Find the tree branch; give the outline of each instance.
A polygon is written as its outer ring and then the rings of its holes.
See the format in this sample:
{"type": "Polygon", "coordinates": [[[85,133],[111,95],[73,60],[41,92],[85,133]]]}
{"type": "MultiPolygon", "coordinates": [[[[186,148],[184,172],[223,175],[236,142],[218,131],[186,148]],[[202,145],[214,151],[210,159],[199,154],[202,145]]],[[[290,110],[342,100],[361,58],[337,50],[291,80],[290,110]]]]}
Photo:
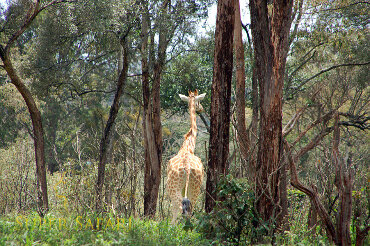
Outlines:
{"type": "Polygon", "coordinates": [[[291,155],[291,151],[289,143],[285,140],[283,140],[284,142],[284,147],[286,151],[288,161],[290,169],[291,175],[291,185],[295,188],[305,193],[309,197],[317,211],[324,224],[330,238],[335,240],[336,236],[335,228],[333,222],[332,222],[328,213],[322,204],[319,199],[318,194],[313,188],[306,186],[299,181],[296,168],[295,162],[291,155]]]}
{"type": "Polygon", "coordinates": [[[326,123],[328,121],[333,117],[335,111],[334,110],[329,112],[320,118],[313,122],[302,132],[299,135],[293,143],[292,146],[294,146],[307,132],[315,126],[322,122],[326,123]]]}
{"type": "Polygon", "coordinates": [[[338,113],[342,116],[344,116],[348,118],[350,120],[346,121],[341,121],[340,120],[339,125],[348,126],[350,126],[358,128],[362,130],[369,130],[370,128],[370,126],[368,122],[370,119],[370,117],[369,116],[365,116],[365,114],[361,115],[353,115],[349,113],[338,113]]]}
{"type": "MultiPolygon", "coordinates": [[[[26,19],[21,27],[15,32],[13,34],[8,41],[4,49],[4,54],[6,55],[10,47],[19,36],[21,36],[30,25],[40,12],[49,7],[53,5],[58,4],[64,2],[73,2],[76,0],[56,0],[52,1],[44,6],[41,6],[41,2],[40,0],[36,0],[35,3],[33,3],[31,8],[30,8],[26,17],[26,19]]],[[[2,53],[1,51],[0,54],[2,53]]]]}
{"type": "Polygon", "coordinates": [[[296,90],[296,92],[292,94],[294,94],[302,87],[310,81],[315,78],[321,75],[322,74],[337,68],[343,67],[356,66],[362,66],[369,65],[370,63],[370,61],[363,63],[352,63],[342,64],[334,65],[326,69],[325,69],[310,77],[305,80],[299,85],[295,88],[296,90]]]}

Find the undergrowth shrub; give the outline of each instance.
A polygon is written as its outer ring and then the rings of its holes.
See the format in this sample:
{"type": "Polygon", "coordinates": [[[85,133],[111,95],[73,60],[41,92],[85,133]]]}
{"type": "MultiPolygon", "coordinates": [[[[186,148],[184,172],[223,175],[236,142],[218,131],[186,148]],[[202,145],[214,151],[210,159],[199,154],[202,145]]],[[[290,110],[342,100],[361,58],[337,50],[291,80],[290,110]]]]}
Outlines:
{"type": "Polygon", "coordinates": [[[217,190],[218,196],[220,200],[216,202],[216,205],[211,213],[208,214],[204,213],[199,214],[197,220],[198,218],[197,230],[202,233],[205,237],[213,240],[222,244],[248,244],[256,242],[260,238],[267,233],[267,227],[260,219],[257,212],[254,207],[254,200],[255,200],[253,191],[248,187],[247,182],[241,179],[235,179],[230,175],[222,178],[218,185],[217,190]]]}
{"type": "Polygon", "coordinates": [[[5,245],[210,245],[210,241],[204,238],[196,231],[186,231],[182,229],[183,224],[171,225],[168,220],[156,221],[144,219],[126,218],[121,218],[108,214],[100,220],[99,231],[93,228],[94,215],[90,214],[83,216],[71,213],[67,215],[55,214],[49,213],[43,220],[35,213],[25,215],[5,216],[0,217],[0,246],[5,245]]]}
{"type": "Polygon", "coordinates": [[[36,192],[37,191],[35,170],[34,151],[32,143],[32,139],[26,137],[25,139],[17,138],[11,146],[9,146],[5,149],[0,149],[0,215],[15,212],[21,212],[36,208],[37,201],[36,192]]]}

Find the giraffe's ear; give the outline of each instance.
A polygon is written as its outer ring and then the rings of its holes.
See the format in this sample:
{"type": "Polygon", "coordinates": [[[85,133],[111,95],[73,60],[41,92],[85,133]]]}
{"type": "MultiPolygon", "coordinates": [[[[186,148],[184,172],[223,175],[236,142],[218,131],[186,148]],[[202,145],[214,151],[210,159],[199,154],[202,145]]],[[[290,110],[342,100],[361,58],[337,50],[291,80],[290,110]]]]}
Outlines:
{"type": "Polygon", "coordinates": [[[179,97],[182,98],[180,99],[186,102],[190,101],[189,100],[189,98],[187,96],[180,94],[179,93],[179,97]]]}
{"type": "Polygon", "coordinates": [[[195,101],[198,101],[203,100],[206,95],[206,93],[204,93],[200,95],[195,97],[195,101]]]}

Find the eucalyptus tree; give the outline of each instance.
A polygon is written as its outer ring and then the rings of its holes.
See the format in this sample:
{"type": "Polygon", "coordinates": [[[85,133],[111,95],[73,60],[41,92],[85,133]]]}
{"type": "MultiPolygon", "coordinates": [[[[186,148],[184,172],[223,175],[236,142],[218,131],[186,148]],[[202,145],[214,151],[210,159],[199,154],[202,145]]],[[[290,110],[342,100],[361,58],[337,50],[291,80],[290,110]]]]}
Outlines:
{"type": "Polygon", "coordinates": [[[39,34],[34,39],[27,51],[30,57],[30,63],[25,69],[26,73],[32,80],[32,88],[39,99],[45,102],[44,107],[47,141],[47,148],[49,159],[49,170],[53,172],[63,167],[63,163],[68,158],[82,160],[98,158],[99,148],[97,148],[99,135],[104,128],[100,115],[104,114],[105,103],[114,89],[114,81],[117,74],[117,54],[119,43],[112,30],[109,29],[109,9],[103,2],[87,2],[80,1],[68,3],[64,6],[59,6],[52,12],[47,12],[38,24],[37,30],[39,34]],[[82,154],[77,152],[72,143],[79,139],[79,144],[85,147],[82,154]],[[81,137],[89,135],[90,139],[81,137]],[[101,20],[96,19],[100,16],[101,20]]]}
{"type": "MultiPolygon", "coordinates": [[[[97,213],[105,210],[102,197],[104,185],[106,164],[110,161],[115,122],[121,105],[121,99],[128,76],[130,64],[130,57],[135,56],[135,42],[137,42],[138,18],[139,14],[134,1],[94,1],[78,1],[45,16],[44,21],[40,27],[41,34],[33,45],[46,47],[44,49],[35,53],[32,66],[29,70],[35,81],[35,90],[39,92],[45,91],[38,96],[47,102],[46,112],[50,112],[48,120],[51,140],[50,153],[55,149],[56,141],[56,131],[61,132],[60,124],[69,139],[76,135],[76,143],[71,154],[75,153],[78,165],[82,167],[87,160],[98,160],[98,170],[96,188],[96,201],[95,206],[97,213]],[[58,111],[48,110],[55,105],[59,106],[62,110],[58,111]],[[108,116],[106,109],[112,98],[112,102],[108,116]],[[64,125],[67,121],[71,123],[66,130],[64,125]],[[31,68],[37,68],[34,74],[31,68]],[[90,135],[81,139],[81,135],[90,135]],[[93,122],[96,117],[97,125],[93,122]]],[[[50,170],[54,171],[58,168],[52,166],[50,170]]],[[[68,145],[73,146],[70,140],[68,145]]],[[[112,200],[106,197],[106,201],[112,200]]]]}
{"type": "MultiPolygon", "coordinates": [[[[323,222],[328,238],[338,245],[350,245],[352,239],[356,238],[356,244],[361,246],[370,228],[366,219],[369,213],[353,205],[353,200],[360,201],[356,196],[349,196],[348,192],[360,194],[367,179],[361,175],[362,168],[368,168],[363,160],[367,158],[366,147],[362,146],[364,141],[364,136],[369,129],[368,105],[369,101],[368,89],[369,45],[367,23],[369,8],[366,3],[354,1],[338,1],[330,3],[320,2],[308,2],[301,6],[300,14],[302,18],[301,28],[297,28],[292,39],[292,46],[290,58],[287,66],[285,86],[285,104],[292,109],[293,104],[297,109],[292,113],[292,118],[283,129],[284,144],[291,174],[291,182],[294,187],[304,192],[311,202],[310,213],[310,218],[308,222],[309,229],[315,228],[318,215],[323,222]],[[297,169],[310,173],[310,181],[303,175],[298,175],[297,169]],[[306,15],[315,16],[315,20],[304,22],[306,15]],[[356,228],[356,232],[350,230],[351,219],[356,228]],[[339,142],[339,131],[344,137],[339,142]],[[333,140],[327,138],[333,131],[333,140]],[[356,151],[352,147],[355,141],[357,144],[356,151]],[[319,197],[320,192],[325,199],[319,197]],[[340,149],[345,154],[340,154],[340,149]],[[331,154],[326,150],[332,150],[331,154]],[[304,183],[309,182],[309,186],[304,183]]],[[[366,203],[364,198],[363,207],[366,203]]]]}
{"type": "Polygon", "coordinates": [[[254,48],[254,56],[256,67],[259,89],[259,107],[260,119],[259,126],[260,130],[255,176],[256,174],[256,200],[258,212],[261,214],[263,220],[270,223],[273,229],[276,225],[280,226],[282,219],[287,213],[287,204],[286,185],[284,188],[285,166],[281,165],[282,149],[282,100],[285,68],[286,60],[289,48],[288,44],[289,33],[292,20],[291,18],[292,14],[293,1],[275,1],[271,4],[266,1],[250,1],[251,24],[252,36],[254,48]]]}
{"type": "Polygon", "coordinates": [[[160,85],[166,63],[167,55],[167,51],[171,53],[181,51],[188,39],[194,30],[194,25],[200,15],[203,15],[210,1],[174,1],[164,0],[163,2],[159,1],[140,1],[141,17],[141,57],[143,108],[143,130],[145,153],[144,201],[144,215],[152,217],[155,215],[157,203],[159,187],[161,178],[162,154],[162,136],[160,94],[160,85]]]}
{"type": "Polygon", "coordinates": [[[44,3],[40,1],[17,1],[10,4],[5,14],[5,19],[2,20],[0,51],[0,57],[3,63],[1,66],[6,72],[11,82],[17,89],[22,96],[28,108],[32,122],[36,164],[37,184],[37,197],[39,198],[38,211],[41,217],[49,210],[47,188],[44,147],[44,133],[42,123],[41,114],[36,103],[33,95],[19,74],[16,67],[12,63],[13,56],[12,58],[11,50],[15,50],[15,44],[27,30],[41,11],[55,4],[63,2],[63,0],[57,0],[44,3]]]}
{"type": "Polygon", "coordinates": [[[235,0],[228,1],[219,1],[217,7],[217,14],[215,36],[214,63],[212,86],[211,105],[211,110],[210,119],[211,117],[210,132],[209,155],[206,188],[206,194],[205,209],[207,213],[212,211],[218,199],[216,189],[220,176],[228,174],[229,165],[228,161],[229,153],[229,131],[231,111],[231,86],[233,63],[233,34],[235,19],[235,0]]]}

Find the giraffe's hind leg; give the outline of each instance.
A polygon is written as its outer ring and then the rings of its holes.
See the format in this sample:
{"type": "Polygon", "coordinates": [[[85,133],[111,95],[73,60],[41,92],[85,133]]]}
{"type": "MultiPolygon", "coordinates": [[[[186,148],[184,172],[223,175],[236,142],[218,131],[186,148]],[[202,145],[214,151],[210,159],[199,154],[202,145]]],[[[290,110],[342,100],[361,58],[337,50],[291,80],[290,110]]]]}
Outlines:
{"type": "Polygon", "coordinates": [[[168,175],[167,186],[167,192],[172,204],[172,219],[171,224],[175,224],[176,221],[178,216],[181,211],[181,206],[182,198],[180,186],[179,173],[175,171],[171,171],[168,175]]]}
{"type": "Polygon", "coordinates": [[[188,194],[192,207],[193,208],[194,208],[201,190],[203,179],[202,175],[193,171],[191,177],[190,181],[188,194]]]}
{"type": "Polygon", "coordinates": [[[173,195],[171,199],[172,203],[172,218],[171,223],[174,225],[178,217],[181,212],[181,203],[182,201],[181,192],[175,192],[177,193],[173,195]]]}

